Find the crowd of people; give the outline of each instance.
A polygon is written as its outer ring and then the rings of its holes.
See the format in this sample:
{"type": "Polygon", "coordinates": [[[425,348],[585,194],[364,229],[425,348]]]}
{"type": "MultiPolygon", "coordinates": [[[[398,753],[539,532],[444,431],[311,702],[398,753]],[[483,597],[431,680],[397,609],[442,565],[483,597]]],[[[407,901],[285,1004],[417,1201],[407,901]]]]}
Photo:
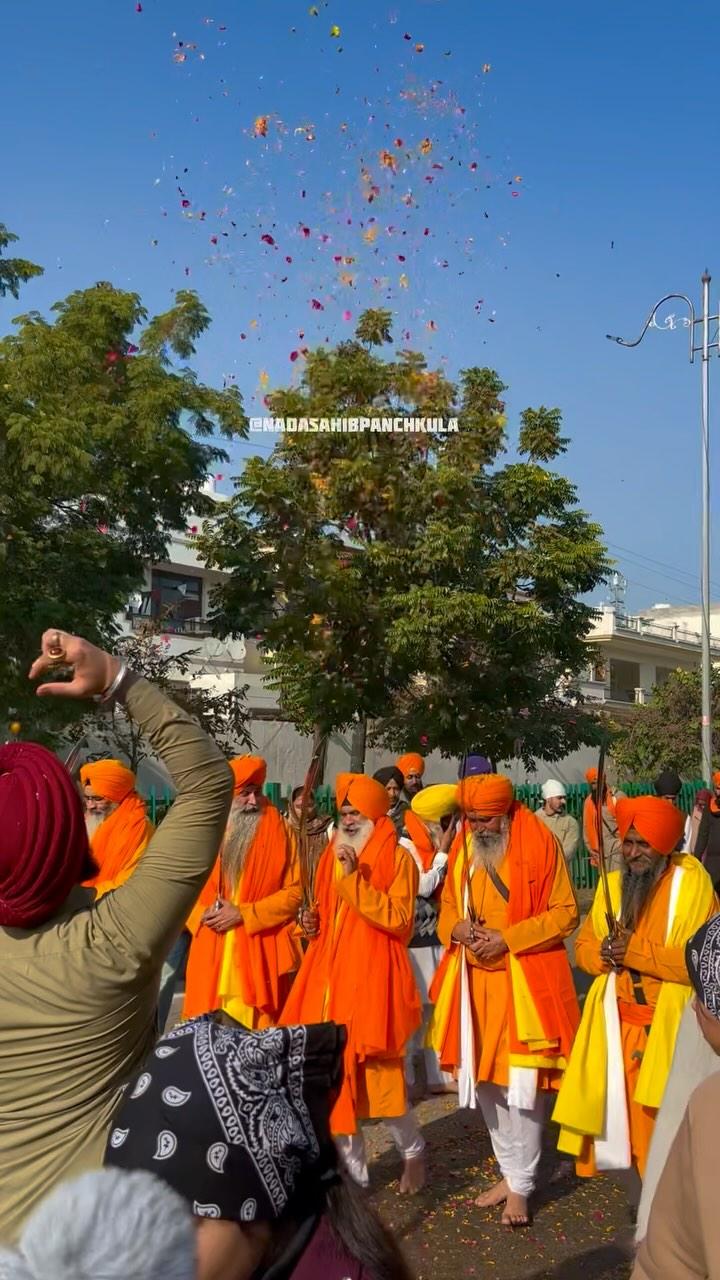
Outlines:
{"type": "Polygon", "coordinates": [[[480,755],[465,756],[456,783],[429,783],[421,754],[409,753],[371,776],[343,772],[335,778],[335,816],[317,814],[309,787],[295,787],[285,816],[264,796],[265,761],[249,754],[227,762],[192,718],[112,656],[64,632],[48,632],[31,673],[41,696],[92,697],[124,706],[172,777],[177,798],[155,831],[130,770],[114,759],[83,765],[77,779],[44,747],[18,741],[0,752],[0,1280],[61,1280],[125,1276],[140,1280],[343,1280],[409,1280],[409,1264],[363,1194],[371,1179],[363,1135],[365,1119],[382,1119],[400,1156],[400,1191],[415,1195],[426,1183],[425,1140],[412,1102],[424,1092],[457,1094],[458,1105],[479,1111],[497,1160],[498,1180],[475,1200],[513,1230],[530,1223],[544,1132],[554,1119],[559,1150],[585,1176],[633,1167],[643,1180],[635,1280],[703,1280],[720,1275],[720,1231],[710,1190],[720,1087],[720,773],[687,817],[677,804],[682,780],[668,769],[656,781],[654,795],[626,797],[591,770],[582,834],[602,877],[583,923],[569,869],[581,836],[560,781],[546,781],[537,813],[517,801],[512,783],[480,755]],[[593,978],[581,1012],[566,944],[575,935],[574,965],[593,978]],[[176,983],[187,965],[181,1019],[164,1032],[176,983]],[[50,673],[61,663],[70,677],[58,682],[50,673]]]}

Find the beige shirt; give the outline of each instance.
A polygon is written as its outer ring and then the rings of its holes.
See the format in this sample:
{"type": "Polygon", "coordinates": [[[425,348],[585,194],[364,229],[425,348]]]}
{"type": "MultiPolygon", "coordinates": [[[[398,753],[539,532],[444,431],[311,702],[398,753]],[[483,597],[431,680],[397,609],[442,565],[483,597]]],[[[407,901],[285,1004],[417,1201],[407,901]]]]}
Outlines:
{"type": "Polygon", "coordinates": [[[720,1074],[714,1074],[693,1093],[669,1155],[653,1201],[646,1237],[640,1247],[631,1280],[720,1280],[720,1217],[717,1194],[717,1154],[720,1147],[720,1074]]]}
{"type": "Polygon", "coordinates": [[[579,842],[580,830],[577,820],[569,813],[550,814],[542,807],[536,811],[536,815],[556,837],[562,849],[567,862],[571,861],[577,850],[579,842]]]}
{"type": "Polygon", "coordinates": [[[13,1243],[25,1218],[56,1183],[101,1164],[110,1123],[124,1083],[152,1046],[159,981],[163,962],[209,874],[223,834],[232,795],[232,774],[216,747],[188,715],[142,679],[128,688],[126,707],[168,769],[177,788],[177,797],[130,878],[95,904],[91,890],[76,889],[56,918],[33,930],[0,928],[0,1243],[13,1243]]]}

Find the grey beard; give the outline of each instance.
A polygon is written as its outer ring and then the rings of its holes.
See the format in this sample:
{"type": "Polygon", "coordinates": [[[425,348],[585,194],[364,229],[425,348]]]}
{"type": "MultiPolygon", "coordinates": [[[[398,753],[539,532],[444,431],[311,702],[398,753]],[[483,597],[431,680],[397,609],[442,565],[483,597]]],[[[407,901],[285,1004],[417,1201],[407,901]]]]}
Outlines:
{"type": "Polygon", "coordinates": [[[632,872],[626,867],[622,872],[621,925],[627,929],[634,930],[637,926],[646,904],[655,886],[667,867],[668,859],[664,857],[656,859],[658,865],[653,865],[649,870],[639,875],[632,872]]]}
{"type": "Polygon", "coordinates": [[[106,819],[107,815],[94,812],[89,812],[85,814],[85,821],[88,839],[92,839],[93,836],[106,819]]]}
{"type": "Polygon", "coordinates": [[[348,844],[358,855],[362,852],[374,830],[374,823],[368,819],[363,819],[361,824],[356,832],[350,833],[340,827],[337,838],[337,844],[348,844]]]}
{"type": "Polygon", "coordinates": [[[476,868],[480,866],[497,868],[502,861],[507,851],[509,830],[509,825],[506,818],[500,833],[482,832],[473,832],[472,837],[472,851],[474,864],[476,868]]]}
{"type": "Polygon", "coordinates": [[[262,814],[259,810],[246,812],[234,809],[231,812],[221,856],[223,884],[228,892],[234,893],[238,887],[244,868],[247,853],[255,837],[262,814]]]}

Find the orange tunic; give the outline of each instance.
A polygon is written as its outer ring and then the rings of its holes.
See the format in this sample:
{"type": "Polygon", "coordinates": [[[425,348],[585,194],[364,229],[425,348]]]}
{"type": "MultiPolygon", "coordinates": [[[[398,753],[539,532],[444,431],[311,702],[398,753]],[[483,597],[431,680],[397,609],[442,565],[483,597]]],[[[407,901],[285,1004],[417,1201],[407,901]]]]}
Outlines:
{"type": "MultiPolygon", "coordinates": [[[[684,955],[684,947],[667,947],[665,943],[673,875],[670,867],[654,888],[627,947],[623,969],[616,976],[616,987],[628,1105],[630,1140],[633,1161],[643,1177],[657,1112],[655,1108],[641,1107],[633,1100],[648,1032],[663,980],[690,986],[684,955]],[[639,1002],[630,969],[639,974],[639,986],[646,1003],[639,1002]]],[[[576,939],[575,960],[578,967],[595,976],[608,972],[600,957],[601,942],[597,938],[590,913],[583,924],[576,939]]],[[[577,1169],[581,1176],[592,1176],[596,1171],[591,1139],[589,1139],[577,1169]]],[[[710,915],[719,909],[716,901],[710,915]]]]}
{"type": "Polygon", "coordinates": [[[396,1117],[404,1114],[407,1104],[404,1073],[404,1047],[422,1019],[420,1004],[406,948],[412,933],[418,873],[415,862],[398,842],[392,822],[383,816],[376,822],[374,832],[359,857],[357,870],[344,876],[332,843],[319,860],[316,883],[321,933],[311,941],[281,1019],[285,1025],[331,1019],[348,1027],[343,1085],[330,1119],[333,1134],[356,1133],[358,1120],[370,1117],[396,1117]]]}
{"type": "Polygon", "coordinates": [[[283,818],[271,804],[265,802],[261,821],[247,855],[240,882],[230,897],[222,885],[220,857],[187,924],[194,938],[189,953],[183,1018],[187,1019],[219,1008],[253,1030],[275,1025],[289,990],[292,975],[298,967],[301,953],[293,929],[302,898],[296,842],[283,818]],[[202,914],[220,896],[227,896],[242,913],[242,924],[222,935],[201,924],[202,914]]]}
{"type": "MultiPolygon", "coordinates": [[[[554,861],[554,871],[545,911],[509,925],[510,904],[504,900],[484,868],[471,869],[471,895],[477,918],[491,929],[501,932],[511,955],[519,957],[557,948],[576,929],[578,918],[577,904],[564,857],[559,850],[554,861]]],[[[491,961],[480,961],[468,951],[467,955],[475,1049],[476,1081],[508,1086],[513,1015],[508,957],[504,954],[491,961]]],[[[438,932],[441,942],[450,949],[456,946],[452,940],[453,931],[460,919],[451,865],[442,893],[438,932]]],[[[452,1027],[445,1055],[441,1055],[441,1065],[448,1071],[458,1066],[458,1027],[452,1027]]],[[[497,869],[498,876],[509,887],[512,881],[511,861],[519,854],[511,839],[508,852],[497,869]]],[[[561,1072],[553,1068],[540,1068],[538,1078],[539,1088],[554,1088],[561,1072]]],[[[431,994],[437,997],[442,984],[443,973],[441,965],[431,994]]],[[[570,1009],[573,1031],[579,1019],[579,1010],[570,1009]]],[[[565,959],[567,985],[572,986],[569,964],[565,959]]],[[[569,1042],[562,1048],[566,1054],[569,1050],[569,1042]]],[[[560,1056],[556,1045],[555,1056],[560,1056]]]]}

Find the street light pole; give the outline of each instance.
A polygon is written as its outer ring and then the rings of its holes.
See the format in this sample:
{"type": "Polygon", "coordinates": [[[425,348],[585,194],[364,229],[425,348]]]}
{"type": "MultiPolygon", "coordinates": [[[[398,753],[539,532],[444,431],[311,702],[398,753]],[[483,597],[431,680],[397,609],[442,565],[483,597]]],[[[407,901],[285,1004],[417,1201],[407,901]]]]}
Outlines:
{"type": "Polygon", "coordinates": [[[711,349],[720,352],[720,314],[710,316],[710,291],[711,276],[706,270],[701,278],[702,290],[702,315],[697,319],[693,302],[687,295],[675,294],[666,295],[655,304],[638,338],[632,342],[607,334],[607,338],[629,348],[637,347],[654,321],[657,311],[665,302],[675,299],[684,302],[688,307],[689,357],[691,364],[697,352],[701,352],[701,496],[702,516],[701,539],[701,681],[702,689],[701,732],[703,776],[705,782],[710,783],[713,771],[712,748],[712,679],[710,621],[710,484],[709,421],[709,363],[711,349]],[[712,340],[710,336],[710,323],[717,323],[719,327],[712,340]],[[696,326],[701,326],[701,341],[696,343],[696,326]]]}

